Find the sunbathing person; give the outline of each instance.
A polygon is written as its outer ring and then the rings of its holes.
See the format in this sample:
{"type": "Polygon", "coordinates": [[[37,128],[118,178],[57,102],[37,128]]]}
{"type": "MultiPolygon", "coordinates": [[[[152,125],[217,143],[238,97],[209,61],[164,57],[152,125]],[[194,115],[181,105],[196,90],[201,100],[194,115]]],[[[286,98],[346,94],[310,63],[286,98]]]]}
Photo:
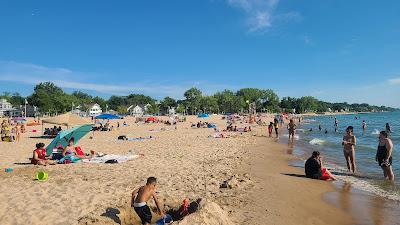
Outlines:
{"type": "Polygon", "coordinates": [[[323,167],[322,158],[319,151],[314,151],[311,157],[306,161],[305,166],[305,173],[307,178],[317,179],[324,180],[336,180],[335,176],[331,174],[328,170],[328,169],[323,167]]]}
{"type": "Polygon", "coordinates": [[[161,215],[164,216],[164,212],[163,211],[156,195],[156,187],[157,181],[155,177],[148,177],[146,185],[134,190],[132,193],[131,202],[131,207],[133,207],[135,211],[140,218],[142,222],[143,225],[149,225],[151,224],[152,216],[151,211],[147,204],[147,200],[148,201],[152,198],[153,198],[158,209],[161,215]]]}
{"type": "Polygon", "coordinates": [[[83,152],[78,148],[74,147],[74,138],[72,137],[69,141],[68,145],[65,147],[62,153],[63,157],[64,158],[59,161],[62,163],[66,160],[71,160],[69,161],[75,162],[81,159],[91,159],[94,155],[95,154],[94,151],[91,151],[91,155],[89,156],[85,156],[83,152]],[[79,150],[80,152],[76,151],[79,150]]]}
{"type": "Polygon", "coordinates": [[[46,154],[46,149],[44,148],[45,144],[43,143],[38,143],[36,144],[36,148],[33,152],[33,156],[31,162],[32,164],[37,165],[44,165],[44,166],[48,165],[52,165],[56,164],[56,162],[52,160],[47,159],[46,154]]]}

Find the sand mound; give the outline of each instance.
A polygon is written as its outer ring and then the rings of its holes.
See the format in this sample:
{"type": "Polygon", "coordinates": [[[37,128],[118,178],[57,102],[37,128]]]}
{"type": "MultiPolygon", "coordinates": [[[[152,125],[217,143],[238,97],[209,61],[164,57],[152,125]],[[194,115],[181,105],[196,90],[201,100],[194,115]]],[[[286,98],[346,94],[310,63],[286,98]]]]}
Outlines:
{"type": "Polygon", "coordinates": [[[206,202],[204,206],[197,212],[189,215],[182,220],[177,223],[172,223],[174,224],[185,225],[234,225],[234,224],[230,219],[228,213],[223,210],[219,205],[213,202],[206,202]]]}

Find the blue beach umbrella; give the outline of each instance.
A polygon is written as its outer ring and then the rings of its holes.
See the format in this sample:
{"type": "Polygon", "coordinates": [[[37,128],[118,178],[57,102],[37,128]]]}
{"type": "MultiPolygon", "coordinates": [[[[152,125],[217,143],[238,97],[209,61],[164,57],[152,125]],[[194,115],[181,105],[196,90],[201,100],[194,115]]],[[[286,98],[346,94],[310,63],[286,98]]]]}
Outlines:
{"type": "Polygon", "coordinates": [[[120,119],[122,118],[116,115],[110,114],[102,114],[100,115],[95,117],[95,119],[120,119]]]}
{"type": "Polygon", "coordinates": [[[92,130],[92,124],[85,124],[87,125],[82,125],[66,130],[61,131],[46,148],[46,154],[48,155],[52,153],[54,148],[58,145],[61,144],[64,148],[68,143],[69,139],[74,138],[74,143],[75,145],[78,141],[92,130]]]}

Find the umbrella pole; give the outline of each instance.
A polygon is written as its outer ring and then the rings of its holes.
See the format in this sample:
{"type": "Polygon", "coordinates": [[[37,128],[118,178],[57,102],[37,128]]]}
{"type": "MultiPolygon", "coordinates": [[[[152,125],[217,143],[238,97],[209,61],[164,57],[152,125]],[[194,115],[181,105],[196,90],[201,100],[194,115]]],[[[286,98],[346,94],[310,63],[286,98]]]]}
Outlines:
{"type": "Polygon", "coordinates": [[[43,120],[42,122],[42,128],[41,135],[44,135],[44,133],[43,129],[44,125],[43,120]]]}

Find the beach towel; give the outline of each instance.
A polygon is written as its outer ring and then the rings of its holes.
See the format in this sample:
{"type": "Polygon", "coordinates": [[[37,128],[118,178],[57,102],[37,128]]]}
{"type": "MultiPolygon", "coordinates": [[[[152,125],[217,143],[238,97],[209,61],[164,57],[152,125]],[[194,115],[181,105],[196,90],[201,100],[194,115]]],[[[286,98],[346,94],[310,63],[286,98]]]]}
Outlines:
{"type": "Polygon", "coordinates": [[[146,137],[132,138],[128,138],[125,140],[132,141],[137,140],[141,140],[154,139],[154,137],[152,136],[148,136],[150,137],[146,137]]]}
{"type": "Polygon", "coordinates": [[[109,155],[105,155],[100,157],[98,156],[94,157],[90,159],[83,159],[82,161],[85,163],[105,163],[110,160],[115,160],[119,163],[125,162],[139,157],[139,155],[119,155],[111,154],[109,155]]]}

